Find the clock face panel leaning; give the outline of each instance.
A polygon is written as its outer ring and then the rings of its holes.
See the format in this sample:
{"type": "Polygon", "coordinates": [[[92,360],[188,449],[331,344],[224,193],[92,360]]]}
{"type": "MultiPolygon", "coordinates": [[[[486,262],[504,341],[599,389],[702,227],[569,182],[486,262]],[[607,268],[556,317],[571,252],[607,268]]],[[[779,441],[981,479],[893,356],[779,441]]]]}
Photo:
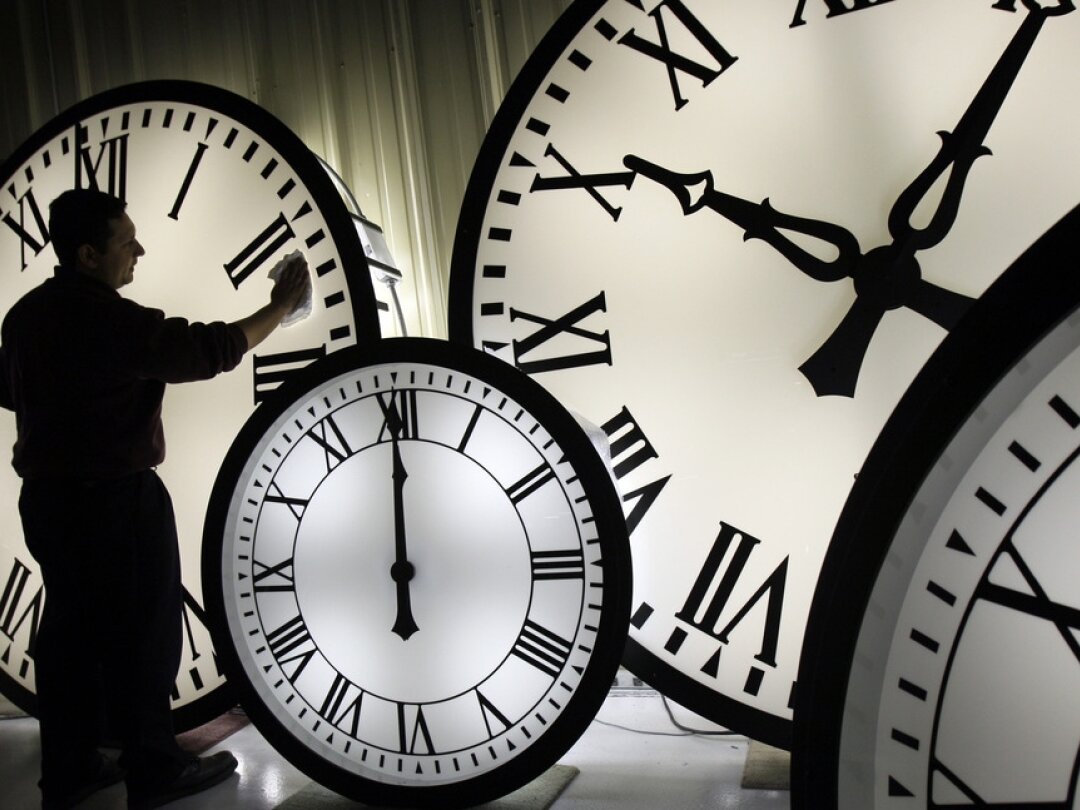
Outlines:
{"type": "Polygon", "coordinates": [[[676,700],[712,719],[774,745],[788,744],[802,632],[822,559],[846,496],[881,426],[938,342],[1005,267],[1074,204],[1080,181],[1080,111],[1070,78],[1080,72],[1080,18],[1070,2],[992,0],[756,3],[743,0],[583,0],[571,6],[523,69],[492,124],[467,190],[455,244],[451,286],[451,336],[514,364],[608,433],[635,552],[635,594],[625,666],[676,700]]]}
{"type": "Polygon", "coordinates": [[[1077,596],[1080,463],[1080,211],[1078,207],[992,286],[918,376],[878,439],[844,510],[822,572],[806,634],[792,768],[793,808],[895,808],[1014,807],[1074,808],[1080,795],[1080,600],[1077,596]]]}
{"type": "Polygon", "coordinates": [[[204,587],[229,676],[256,725],[291,762],[334,790],[368,803],[437,807],[481,802],[517,788],[556,762],[588,725],[606,694],[620,661],[629,616],[630,566],[627,534],[613,482],[583,430],[544,390],[520,373],[476,351],[439,341],[403,338],[341,352],[310,367],[255,414],[233,445],[214,490],[205,539],[204,587]]]}
{"type": "MultiPolygon", "coordinates": [[[[121,295],[191,320],[237,320],[269,300],[268,270],[287,253],[299,248],[307,256],[314,284],[313,315],[297,325],[279,329],[230,373],[205,382],[170,386],[163,405],[168,457],[159,470],[173,497],[179,529],[185,589],[184,653],[173,699],[177,727],[186,728],[204,722],[231,704],[204,621],[199,571],[199,544],[211,483],[230,441],[258,402],[284,378],[313,359],[358,341],[378,338],[377,314],[362,246],[338,192],[316,159],[293,132],[255,104],[224,90],[195,83],[167,81],[126,86],[91,97],[60,114],[27,140],[0,169],[0,305],[6,311],[22,294],[51,276],[56,261],[46,231],[49,203],[66,188],[95,186],[124,199],[146,253],[121,295]]],[[[25,709],[34,712],[34,635],[44,596],[38,569],[25,547],[15,507],[20,483],[7,462],[0,465],[0,492],[12,508],[3,510],[0,544],[0,690],[25,709]]],[[[14,419],[2,425],[5,448],[14,443],[14,419]]]]}

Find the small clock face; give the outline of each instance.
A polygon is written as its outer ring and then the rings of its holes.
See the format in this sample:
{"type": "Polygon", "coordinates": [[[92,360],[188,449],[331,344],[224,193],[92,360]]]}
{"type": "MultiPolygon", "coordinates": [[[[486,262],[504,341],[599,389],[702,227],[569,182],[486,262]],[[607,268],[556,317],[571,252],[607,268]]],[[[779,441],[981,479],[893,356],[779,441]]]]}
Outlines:
{"type": "Polygon", "coordinates": [[[1053,248],[1043,244],[979,301],[978,320],[966,321],[920,377],[883,433],[846,508],[826,562],[807,633],[802,682],[813,685],[797,707],[793,807],[817,808],[1076,807],[1080,786],[1080,601],[1076,586],[1080,549],[1075,540],[1080,511],[1080,285],[1074,280],[1080,260],[1079,209],[1052,234],[1053,248]],[[1027,346],[1008,350],[1027,335],[1027,346]],[[926,441],[942,430],[942,442],[926,441]]]}
{"type": "Polygon", "coordinates": [[[317,363],[252,418],[230,452],[215,490],[207,526],[204,583],[214,614],[223,617],[221,648],[249,713],[272,744],[315,779],[360,801],[415,806],[475,803],[515,789],[555,762],[591,721],[618,668],[629,614],[629,552],[626,532],[613,483],[584,433],[538,385],[480,353],[425,339],[392,339],[372,349],[346,351],[317,363]]]}
{"type": "Polygon", "coordinates": [[[991,280],[1071,206],[1080,183],[1080,109],[1068,78],[1080,71],[1080,19],[1071,2],[960,0],[753,2],[748,0],[582,0],[572,5],[523,69],[494,122],[471,179],[457,233],[451,288],[451,336],[515,364],[609,434],[635,551],[635,596],[626,667],[698,713],[764,741],[787,746],[803,627],[824,553],[849,489],[882,424],[936,345],[991,280]]]}
{"type": "MultiPolygon", "coordinates": [[[[142,304],[193,320],[237,320],[269,300],[268,270],[287,253],[299,248],[307,256],[314,282],[313,314],[306,321],[277,331],[244,359],[239,368],[214,380],[170,387],[163,404],[168,450],[160,472],[174,499],[180,537],[185,588],[184,655],[173,698],[178,727],[197,725],[230,704],[220,690],[224,682],[205,627],[199,580],[199,543],[211,482],[230,441],[258,402],[284,378],[316,357],[378,334],[378,323],[368,270],[357,233],[332,182],[307,148],[277,120],[247,100],[216,88],[184,82],[154,82],[125,87],[95,96],[62,113],[30,138],[0,169],[0,250],[6,269],[0,281],[0,301],[5,309],[52,274],[56,260],[46,232],[49,202],[67,188],[98,187],[124,199],[147,253],[139,262],[133,283],[120,292],[142,304]]],[[[20,481],[5,463],[0,489],[12,509],[4,509],[0,556],[0,688],[25,709],[34,710],[33,646],[43,595],[38,569],[25,547],[15,508],[20,481]]],[[[4,423],[4,446],[12,446],[14,419],[4,423]]]]}

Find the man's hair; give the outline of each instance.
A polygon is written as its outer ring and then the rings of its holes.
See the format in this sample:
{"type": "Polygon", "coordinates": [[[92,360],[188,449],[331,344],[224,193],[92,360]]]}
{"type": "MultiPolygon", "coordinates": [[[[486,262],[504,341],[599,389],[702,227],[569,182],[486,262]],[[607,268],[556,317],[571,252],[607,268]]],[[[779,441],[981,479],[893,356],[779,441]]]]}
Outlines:
{"type": "Polygon", "coordinates": [[[72,268],[76,266],[78,249],[85,244],[90,245],[103,254],[113,230],[109,220],[118,219],[123,215],[126,205],[124,201],[102,191],[91,189],[72,189],[64,192],[50,203],[49,233],[54,250],[61,265],[72,268]]]}

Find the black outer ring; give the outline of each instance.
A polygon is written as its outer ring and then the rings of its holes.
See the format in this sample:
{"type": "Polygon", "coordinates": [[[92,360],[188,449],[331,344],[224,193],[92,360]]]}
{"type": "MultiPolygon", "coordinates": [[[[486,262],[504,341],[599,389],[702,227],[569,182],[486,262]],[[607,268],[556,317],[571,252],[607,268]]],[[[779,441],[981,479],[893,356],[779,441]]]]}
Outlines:
{"type": "MultiPolygon", "coordinates": [[[[89,97],[62,111],[30,136],[0,166],[0,187],[6,186],[23,165],[49,142],[84,119],[120,106],[158,101],[187,103],[218,112],[241,123],[260,135],[285,161],[301,180],[327,223],[331,237],[341,256],[353,312],[353,328],[358,342],[377,340],[380,336],[377,307],[363,247],[343,201],[314,154],[294,132],[272,114],[246,98],[216,86],[183,80],[155,80],[120,86],[89,97]]],[[[202,725],[230,708],[235,702],[227,683],[172,711],[174,726],[179,733],[202,725]]],[[[37,715],[37,696],[0,670],[0,692],[29,715],[37,715]]]]}
{"type": "Polygon", "coordinates": [[[494,186],[495,177],[506,154],[507,146],[531,101],[537,94],[544,79],[571,41],[607,0],[575,0],[542,38],[513,81],[497,111],[482,143],[464,195],[452,251],[448,306],[449,340],[468,346],[473,346],[472,313],[476,258],[481,236],[481,227],[494,186]]]}
{"type": "Polygon", "coordinates": [[[1080,302],[1080,205],[1043,235],[987,290],[940,345],[904,395],[873,446],[847,500],[827,552],[811,606],[799,670],[794,719],[792,770],[792,810],[822,810],[838,806],[839,745],[847,687],[858,635],[875,581],[888,553],[896,531],[919,487],[955,434],[1004,375],[1080,302]]]}
{"type": "Polygon", "coordinates": [[[629,541],[620,500],[608,471],[583,429],[552,395],[522,372],[477,350],[427,338],[387,338],[371,346],[349,347],[315,362],[277,389],[247,421],[226,457],[213,489],[204,534],[202,572],[208,619],[223,666],[253,724],[280,753],[311,778],[345,796],[373,805],[432,808],[467,807],[502,796],[529,782],[558,761],[588,727],[606,697],[618,668],[628,628],[632,575],[629,541]],[[230,499],[249,456],[272,423],[318,385],[338,375],[367,366],[395,362],[425,363],[468,374],[513,398],[548,430],[577,471],[592,509],[603,554],[604,576],[604,605],[599,622],[595,649],[579,686],[560,716],[546,728],[542,737],[514,759],[495,770],[456,784],[420,787],[388,785],[351,774],[316,755],[287,731],[271,707],[262,702],[245,673],[227,627],[222,582],[223,537],[230,499]]]}
{"type": "MultiPolygon", "coordinates": [[[[542,82],[571,41],[607,0],[577,0],[563,14],[540,42],[509,89],[483,142],[466,190],[456,233],[451,266],[448,315],[450,340],[465,346],[473,346],[473,322],[472,313],[476,260],[483,219],[506,148],[529,103],[539,91],[542,82]]],[[[790,720],[751,707],[707,687],[664,661],[630,637],[626,643],[623,664],[627,669],[671,699],[708,719],[775,747],[790,748],[792,724],[790,720]]]]}

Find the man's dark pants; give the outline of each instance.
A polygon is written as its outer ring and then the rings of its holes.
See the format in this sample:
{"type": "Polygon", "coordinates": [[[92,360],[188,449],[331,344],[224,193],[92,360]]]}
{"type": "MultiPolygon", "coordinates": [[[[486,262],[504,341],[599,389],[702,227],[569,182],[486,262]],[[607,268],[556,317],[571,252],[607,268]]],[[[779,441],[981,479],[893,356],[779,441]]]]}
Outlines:
{"type": "Polygon", "coordinates": [[[40,566],[45,586],[45,601],[35,649],[36,682],[42,749],[42,790],[62,792],[90,772],[98,761],[97,746],[101,743],[106,712],[110,731],[118,737],[122,747],[121,765],[128,770],[128,784],[162,782],[174,777],[186,759],[175,742],[169,702],[182,651],[182,591],[175,519],[169,494],[154,471],[149,470],[106,481],[25,480],[19,504],[27,547],[40,566]]]}

